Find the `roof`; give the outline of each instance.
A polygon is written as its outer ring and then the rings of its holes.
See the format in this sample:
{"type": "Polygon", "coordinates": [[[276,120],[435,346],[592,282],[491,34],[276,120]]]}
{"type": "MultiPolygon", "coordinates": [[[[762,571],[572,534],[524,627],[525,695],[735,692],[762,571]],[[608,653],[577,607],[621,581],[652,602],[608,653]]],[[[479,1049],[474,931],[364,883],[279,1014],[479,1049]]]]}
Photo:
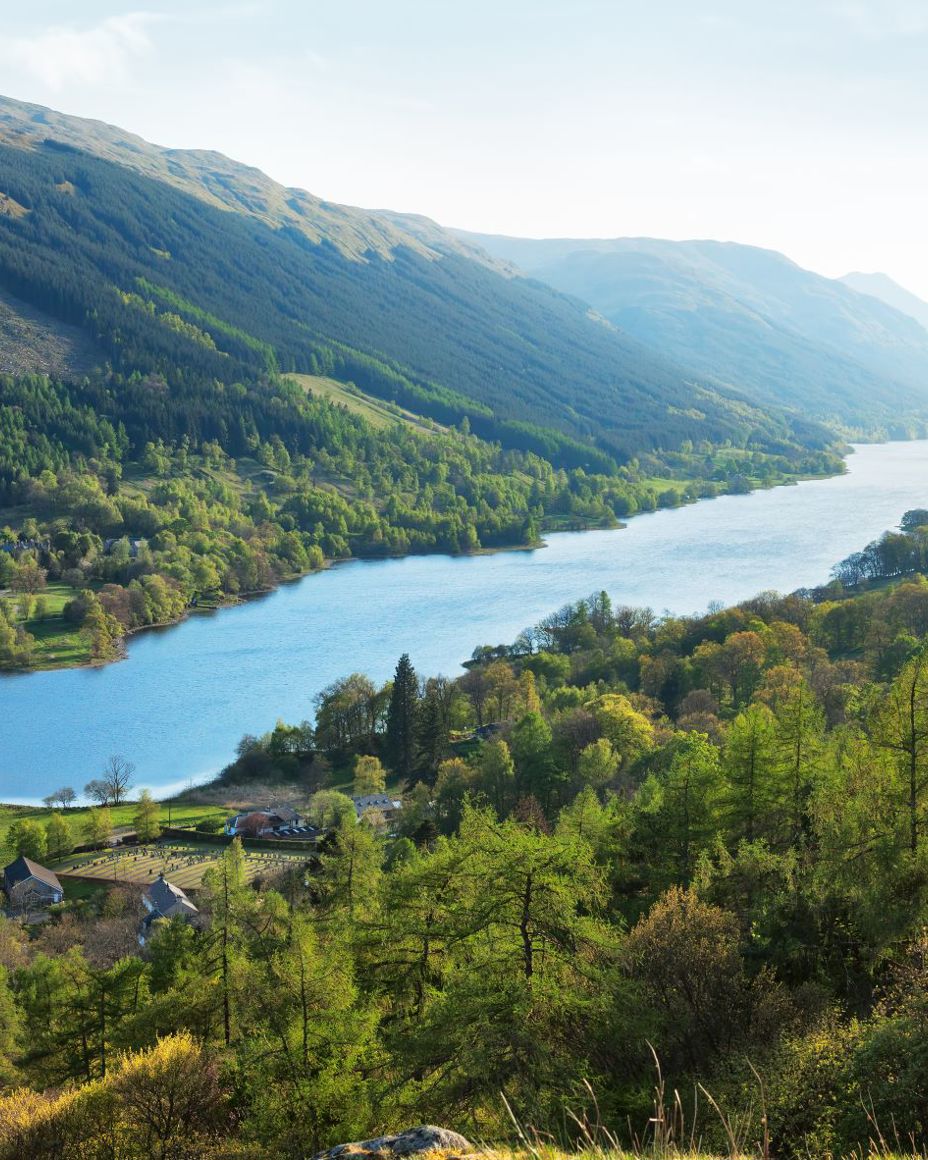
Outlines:
{"type": "Polygon", "coordinates": [[[355,806],[356,811],[359,815],[369,809],[380,810],[394,810],[402,808],[402,802],[385,794],[374,794],[370,795],[355,796],[351,799],[355,806]]]}
{"type": "Polygon", "coordinates": [[[4,874],[7,887],[11,887],[30,878],[34,878],[48,886],[63,892],[60,882],[56,875],[50,870],[22,855],[12,863],[5,867],[4,874]]]}
{"type": "Polygon", "coordinates": [[[190,913],[198,913],[197,909],[187,896],[182,889],[167,881],[162,873],[146,890],[146,894],[154,908],[164,916],[178,908],[190,913]]]}

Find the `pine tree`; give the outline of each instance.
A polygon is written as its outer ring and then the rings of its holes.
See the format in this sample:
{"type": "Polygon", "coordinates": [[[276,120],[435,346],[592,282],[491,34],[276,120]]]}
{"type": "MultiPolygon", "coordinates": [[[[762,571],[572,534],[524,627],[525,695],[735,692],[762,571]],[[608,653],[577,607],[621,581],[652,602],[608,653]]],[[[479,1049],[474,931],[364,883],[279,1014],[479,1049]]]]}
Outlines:
{"type": "Polygon", "coordinates": [[[418,680],[408,654],[403,653],[396,667],[387,715],[386,738],[386,755],[388,763],[394,772],[404,778],[408,778],[414,773],[416,752],[416,728],[419,704],[418,680]]]}
{"type": "Polygon", "coordinates": [[[243,930],[248,919],[253,897],[248,889],[245,855],[240,838],[235,838],[215,864],[204,874],[203,883],[212,911],[212,921],[208,943],[219,993],[224,1043],[229,1046],[236,1028],[236,1010],[239,993],[240,976],[244,970],[242,948],[244,940],[243,930]]]}
{"type": "Polygon", "coordinates": [[[773,714],[765,704],[751,704],[731,722],[725,745],[723,766],[725,775],[724,805],[729,844],[734,850],[741,839],[751,842],[762,836],[769,836],[775,822],[777,792],[777,726],[773,714]]]}
{"type": "Polygon", "coordinates": [[[448,731],[442,704],[435,690],[428,690],[418,709],[416,731],[418,755],[418,773],[430,783],[434,781],[438,766],[446,752],[448,740],[448,731]]]}

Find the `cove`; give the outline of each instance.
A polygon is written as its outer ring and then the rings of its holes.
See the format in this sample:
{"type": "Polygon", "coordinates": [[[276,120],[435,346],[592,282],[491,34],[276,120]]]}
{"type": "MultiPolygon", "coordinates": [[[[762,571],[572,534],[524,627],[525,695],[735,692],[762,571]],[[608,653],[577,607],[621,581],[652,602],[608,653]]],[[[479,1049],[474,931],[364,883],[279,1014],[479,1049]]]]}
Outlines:
{"type": "Polygon", "coordinates": [[[102,668],[9,676],[0,680],[0,801],[35,802],[64,783],[80,792],[112,753],[123,753],[137,764],[136,782],[160,794],[209,777],[229,761],[241,735],[268,731],[278,717],[295,722],[312,716],[313,694],[337,677],[359,669],[380,682],[391,675],[399,654],[407,650],[420,674],[455,673],[476,645],[511,642],[521,631],[561,605],[605,588],[615,602],[680,613],[702,612],[713,601],[731,604],[766,589],[788,591],[825,582],[834,563],[898,523],[905,510],[928,505],[928,440],[856,446],[845,475],[637,516],[620,530],[552,534],[543,549],[466,557],[425,556],[341,565],[284,587],[264,598],[130,639],[128,660],[102,668]]]}

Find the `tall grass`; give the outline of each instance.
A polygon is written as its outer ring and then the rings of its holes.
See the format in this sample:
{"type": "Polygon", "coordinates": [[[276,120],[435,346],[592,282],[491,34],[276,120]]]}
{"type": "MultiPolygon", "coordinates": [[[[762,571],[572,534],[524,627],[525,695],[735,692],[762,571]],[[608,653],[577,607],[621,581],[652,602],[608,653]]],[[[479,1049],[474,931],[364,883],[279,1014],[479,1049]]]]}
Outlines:
{"type": "Polygon", "coordinates": [[[509,1152],[489,1148],[482,1150],[507,1160],[530,1156],[535,1160],[928,1160],[928,1151],[919,1148],[913,1138],[901,1139],[894,1123],[886,1130],[879,1124],[872,1108],[865,1108],[871,1136],[866,1145],[845,1155],[815,1149],[798,1154],[777,1149],[769,1130],[766,1086],[759,1072],[750,1064],[757,1082],[757,1104],[734,1114],[727,1113],[705,1087],[697,1083],[688,1115],[678,1090],[668,1091],[657,1054],[652,1047],[655,1073],[651,1115],[643,1131],[627,1125],[626,1145],[602,1121],[595,1093],[589,1084],[585,1084],[591,1110],[579,1115],[568,1111],[575,1138],[566,1148],[521,1123],[507,1099],[502,1098],[519,1143],[509,1152]],[[721,1130],[723,1149],[705,1150],[699,1123],[704,1111],[712,1115],[715,1138],[721,1130]]]}

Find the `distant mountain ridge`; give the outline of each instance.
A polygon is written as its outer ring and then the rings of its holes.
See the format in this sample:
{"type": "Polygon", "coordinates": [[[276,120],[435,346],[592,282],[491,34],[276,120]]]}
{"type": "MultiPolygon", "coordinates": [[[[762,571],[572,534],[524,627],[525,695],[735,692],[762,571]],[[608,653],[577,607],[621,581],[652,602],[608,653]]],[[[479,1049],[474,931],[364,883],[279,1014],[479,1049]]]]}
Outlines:
{"type": "Polygon", "coordinates": [[[821,419],[853,425],[884,424],[894,433],[901,415],[922,415],[928,406],[928,332],[915,319],[849,285],[806,271],[781,254],[755,247],[711,241],[671,241],[644,238],[536,240],[457,232],[458,236],[486,249],[494,257],[514,263],[529,275],[582,299],[627,333],[717,382],[739,386],[752,400],[796,408],[821,419]]]}
{"type": "Polygon", "coordinates": [[[222,380],[239,366],[223,360],[233,351],[246,367],[270,366],[333,376],[444,422],[469,421],[475,432],[515,448],[538,451],[558,463],[604,469],[644,451],[706,442],[774,448],[828,444],[828,434],[800,415],[787,415],[773,402],[750,402],[738,387],[692,373],[689,363],[649,347],[594,315],[588,305],[531,279],[426,219],[339,206],[279,185],[258,171],[211,152],[160,149],[120,129],[0,98],[0,191],[11,211],[0,211],[0,287],[63,321],[82,326],[125,368],[128,349],[153,370],[165,364],[169,343],[147,349],[157,331],[140,327],[139,309],[175,319],[170,343],[187,342],[190,359],[222,380]]]}
{"type": "Polygon", "coordinates": [[[900,285],[887,275],[878,272],[872,273],[851,272],[839,280],[858,292],[869,295],[878,299],[916,320],[924,327],[928,329],[928,303],[900,285]]]}

